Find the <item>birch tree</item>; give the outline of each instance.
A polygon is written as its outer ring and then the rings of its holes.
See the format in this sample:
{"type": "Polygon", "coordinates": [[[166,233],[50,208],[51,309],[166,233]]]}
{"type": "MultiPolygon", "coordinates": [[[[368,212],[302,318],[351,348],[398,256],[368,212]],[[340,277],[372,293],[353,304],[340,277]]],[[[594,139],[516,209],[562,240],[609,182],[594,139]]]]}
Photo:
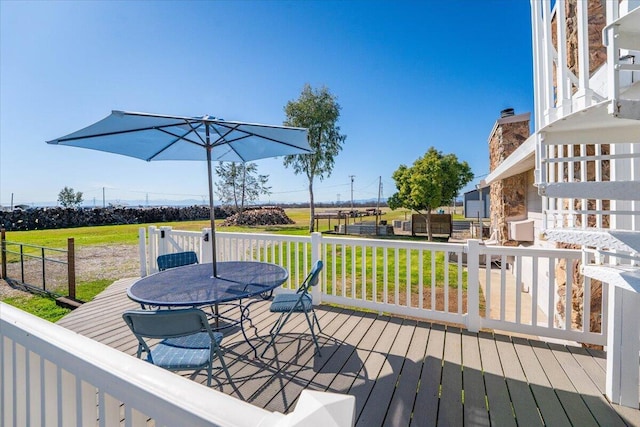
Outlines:
{"type": "Polygon", "coordinates": [[[295,174],[304,174],[307,178],[308,184],[310,211],[310,218],[309,231],[314,232],[314,217],[315,213],[313,184],[316,177],[321,181],[331,174],[336,157],[341,150],[346,137],[340,133],[340,128],[337,124],[341,108],[335,96],[330,93],[329,89],[325,87],[314,89],[306,83],[298,100],[290,101],[284,107],[287,118],[283,125],[308,128],[309,143],[314,153],[309,154],[284,156],[284,167],[292,167],[295,174]]]}

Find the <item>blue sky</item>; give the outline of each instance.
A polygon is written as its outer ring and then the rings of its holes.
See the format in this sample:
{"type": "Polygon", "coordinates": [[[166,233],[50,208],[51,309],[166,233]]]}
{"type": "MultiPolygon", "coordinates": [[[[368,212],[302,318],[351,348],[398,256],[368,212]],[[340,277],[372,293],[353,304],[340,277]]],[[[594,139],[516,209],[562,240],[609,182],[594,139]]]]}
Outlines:
{"type": "MultiPolygon", "coordinates": [[[[68,134],[107,116],[113,109],[193,116],[210,115],[226,119],[281,125],[287,101],[297,99],[305,83],[328,87],[342,107],[339,125],[347,138],[330,177],[315,183],[315,201],[351,200],[350,175],[354,175],[354,199],[377,198],[379,176],[382,181],[384,198],[395,192],[391,175],[402,164],[410,165],[432,146],[469,163],[478,178],[488,172],[487,138],[501,110],[512,106],[519,114],[533,109],[530,3],[526,0],[368,1],[238,1],[192,2],[110,1],[20,2],[0,0],[0,205],[21,204],[41,205],[54,202],[64,185],[83,192],[86,204],[102,204],[103,187],[107,201],[196,199],[207,202],[206,164],[190,162],[146,162],[103,152],[49,145],[44,142],[68,134]]],[[[270,175],[271,201],[307,202],[307,179],[282,166],[282,158],[257,161],[259,173],[270,175]]]]}

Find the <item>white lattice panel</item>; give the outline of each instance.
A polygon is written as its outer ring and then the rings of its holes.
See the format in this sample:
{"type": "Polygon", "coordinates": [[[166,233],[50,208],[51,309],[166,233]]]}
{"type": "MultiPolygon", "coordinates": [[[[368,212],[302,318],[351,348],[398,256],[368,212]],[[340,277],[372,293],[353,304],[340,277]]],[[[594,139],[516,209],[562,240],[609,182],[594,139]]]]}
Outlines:
{"type": "Polygon", "coordinates": [[[640,181],[611,181],[597,182],[589,181],[587,182],[570,182],[552,183],[544,184],[539,186],[539,193],[544,196],[555,198],[597,199],[640,201],[640,181]]]}

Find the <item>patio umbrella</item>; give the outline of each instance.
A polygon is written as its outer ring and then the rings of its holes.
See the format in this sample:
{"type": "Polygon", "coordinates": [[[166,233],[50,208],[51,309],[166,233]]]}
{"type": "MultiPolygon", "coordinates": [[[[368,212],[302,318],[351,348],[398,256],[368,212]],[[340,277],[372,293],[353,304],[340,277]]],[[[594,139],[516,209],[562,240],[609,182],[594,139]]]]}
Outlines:
{"type": "Polygon", "coordinates": [[[48,141],[49,144],[64,145],[91,149],[114,153],[137,158],[148,161],[169,160],[207,160],[208,176],[212,255],[213,259],[213,275],[217,276],[213,192],[212,161],[248,162],[259,159],[287,155],[312,153],[307,140],[307,129],[228,121],[208,116],[198,117],[186,117],[133,112],[113,111],[109,116],[87,127],[60,138],[48,141]]]}

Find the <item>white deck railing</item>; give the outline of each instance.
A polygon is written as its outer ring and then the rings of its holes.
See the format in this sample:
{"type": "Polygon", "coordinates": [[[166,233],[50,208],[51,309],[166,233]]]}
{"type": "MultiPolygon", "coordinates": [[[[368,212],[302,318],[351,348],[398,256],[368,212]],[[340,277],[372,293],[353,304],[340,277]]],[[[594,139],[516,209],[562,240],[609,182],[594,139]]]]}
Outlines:
{"type": "MultiPolygon", "coordinates": [[[[582,255],[578,250],[486,246],[472,240],[467,244],[438,243],[327,236],[315,232],[310,236],[234,233],[218,232],[216,236],[217,260],[256,260],[276,263],[289,270],[290,276],[284,288],[295,289],[304,279],[314,261],[321,258],[325,264],[320,285],[314,295],[314,303],[325,302],[430,320],[462,324],[472,331],[486,328],[599,345],[606,344],[606,323],[596,330],[591,329],[590,318],[602,314],[602,322],[606,321],[606,287],[602,293],[603,302],[596,308],[600,313],[592,313],[590,280],[583,277],[580,285],[574,283],[573,274],[563,274],[562,281],[567,283],[561,302],[556,271],[572,271],[582,255]],[[558,301],[565,308],[561,316],[557,309],[558,301]],[[582,307],[577,314],[574,305],[582,307]],[[570,267],[558,270],[562,264],[570,267]]],[[[198,232],[175,231],[168,227],[160,229],[151,226],[145,239],[145,230],[141,228],[140,253],[148,255],[141,259],[141,271],[157,271],[155,259],[160,254],[188,249],[197,251],[202,262],[211,262],[208,228],[198,232]]]]}
{"type": "Polygon", "coordinates": [[[123,353],[98,342],[31,315],[4,303],[0,303],[0,426],[26,426],[47,425],[70,426],[148,426],[150,421],[157,426],[286,426],[331,425],[321,411],[314,411],[312,407],[323,406],[314,402],[330,400],[332,409],[342,412],[336,419],[344,426],[352,425],[355,399],[351,396],[304,391],[297,406],[307,410],[295,410],[287,415],[262,409],[123,353]]]}

